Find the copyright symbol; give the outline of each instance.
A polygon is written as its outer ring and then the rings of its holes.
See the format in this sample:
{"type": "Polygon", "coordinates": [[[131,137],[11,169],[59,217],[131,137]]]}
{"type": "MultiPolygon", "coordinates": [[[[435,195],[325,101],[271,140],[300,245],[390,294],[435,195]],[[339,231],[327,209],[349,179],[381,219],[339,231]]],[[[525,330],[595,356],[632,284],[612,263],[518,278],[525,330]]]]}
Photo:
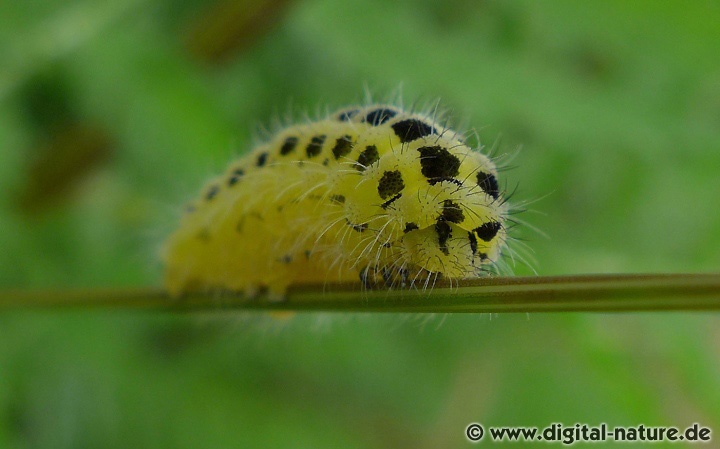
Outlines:
{"type": "Polygon", "coordinates": [[[470,442],[475,442],[480,441],[484,435],[484,429],[480,424],[476,423],[471,423],[466,429],[466,436],[470,442]]]}

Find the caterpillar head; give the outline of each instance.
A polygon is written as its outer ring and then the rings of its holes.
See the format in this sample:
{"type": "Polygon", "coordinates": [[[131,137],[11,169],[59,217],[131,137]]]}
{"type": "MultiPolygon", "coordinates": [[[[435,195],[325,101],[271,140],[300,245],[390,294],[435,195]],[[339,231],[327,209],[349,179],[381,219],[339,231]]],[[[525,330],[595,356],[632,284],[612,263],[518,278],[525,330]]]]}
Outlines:
{"type": "Polygon", "coordinates": [[[507,238],[505,226],[507,207],[498,186],[496,166],[488,157],[469,147],[458,134],[419,114],[408,114],[386,106],[374,106],[368,108],[339,112],[337,118],[357,124],[358,134],[351,136],[352,148],[338,170],[342,170],[333,191],[341,192],[346,220],[354,229],[370,234],[351,243],[352,256],[364,261],[363,265],[377,272],[391,271],[405,275],[424,272],[435,273],[452,278],[474,277],[497,261],[507,238]]]}

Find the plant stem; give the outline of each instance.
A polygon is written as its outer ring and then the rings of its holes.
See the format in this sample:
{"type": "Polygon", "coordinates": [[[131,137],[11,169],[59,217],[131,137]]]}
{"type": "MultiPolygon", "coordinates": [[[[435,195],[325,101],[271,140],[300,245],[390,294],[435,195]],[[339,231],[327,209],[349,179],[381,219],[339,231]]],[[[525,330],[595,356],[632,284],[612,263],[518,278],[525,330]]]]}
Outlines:
{"type": "Polygon", "coordinates": [[[576,311],[581,312],[614,311],[699,311],[720,310],[720,274],[670,274],[648,275],[631,274],[627,275],[596,275],[529,277],[488,277],[452,283],[438,282],[433,288],[398,290],[362,290],[359,285],[337,284],[299,286],[290,289],[284,301],[273,301],[264,296],[252,298],[230,292],[196,293],[188,294],[180,298],[171,298],[160,288],[30,291],[0,291],[0,311],[25,308],[99,308],[148,309],[169,311],[229,309],[267,311],[403,312],[440,313],[534,312],[576,311]]]}

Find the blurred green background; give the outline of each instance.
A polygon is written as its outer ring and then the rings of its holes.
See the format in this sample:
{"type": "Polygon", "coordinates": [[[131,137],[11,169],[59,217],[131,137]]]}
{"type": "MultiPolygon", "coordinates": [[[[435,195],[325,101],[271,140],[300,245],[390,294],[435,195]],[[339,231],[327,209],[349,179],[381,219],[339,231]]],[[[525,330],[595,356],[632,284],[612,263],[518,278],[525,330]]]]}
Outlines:
{"type": "MultiPolygon", "coordinates": [[[[517,155],[503,181],[519,201],[534,201],[522,218],[549,235],[549,240],[526,227],[516,232],[534,251],[534,267],[540,275],[607,272],[709,272],[720,268],[720,6],[716,2],[434,1],[279,1],[119,0],[114,2],[32,0],[0,3],[0,288],[117,287],[159,285],[158,247],[177,221],[183,202],[195,194],[204,180],[251,146],[253,130],[290,110],[312,113],[362,100],[364,85],[381,97],[401,86],[406,103],[438,99],[477,130],[484,144],[517,155]]],[[[468,315],[436,316],[302,315],[286,320],[232,313],[194,314],[76,311],[4,312],[0,317],[0,448],[240,447],[385,448],[467,447],[463,429],[471,421],[498,426],[589,423],[711,426],[720,441],[720,317],[711,313],[468,315]]],[[[531,268],[519,265],[517,274],[532,274],[531,268]]]]}

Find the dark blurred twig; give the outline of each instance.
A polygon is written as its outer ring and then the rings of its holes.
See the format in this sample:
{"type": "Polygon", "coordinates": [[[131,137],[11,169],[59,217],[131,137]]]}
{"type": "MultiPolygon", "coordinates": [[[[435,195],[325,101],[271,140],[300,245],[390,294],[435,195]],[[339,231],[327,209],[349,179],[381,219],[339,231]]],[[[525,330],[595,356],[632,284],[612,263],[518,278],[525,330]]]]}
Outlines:
{"type": "Polygon", "coordinates": [[[195,18],[185,34],[185,45],[189,52],[198,59],[209,64],[219,64],[225,62],[234,55],[249,47],[281,20],[291,0],[247,0],[243,1],[229,0],[220,0],[209,5],[195,18]]]}

